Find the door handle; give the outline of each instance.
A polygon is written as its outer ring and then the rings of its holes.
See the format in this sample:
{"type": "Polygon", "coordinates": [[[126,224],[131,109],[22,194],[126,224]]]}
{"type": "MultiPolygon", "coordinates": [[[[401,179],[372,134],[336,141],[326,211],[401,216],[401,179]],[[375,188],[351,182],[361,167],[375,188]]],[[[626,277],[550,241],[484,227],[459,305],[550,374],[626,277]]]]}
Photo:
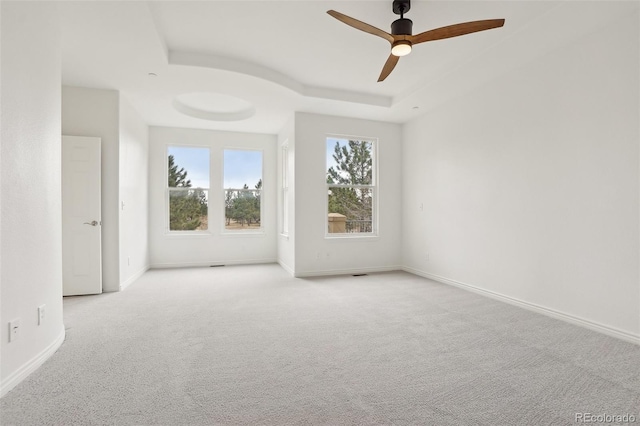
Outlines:
{"type": "Polygon", "coordinates": [[[85,222],[84,224],[90,225],[95,227],[96,226],[98,225],[98,221],[94,220],[91,222],[85,222]]]}

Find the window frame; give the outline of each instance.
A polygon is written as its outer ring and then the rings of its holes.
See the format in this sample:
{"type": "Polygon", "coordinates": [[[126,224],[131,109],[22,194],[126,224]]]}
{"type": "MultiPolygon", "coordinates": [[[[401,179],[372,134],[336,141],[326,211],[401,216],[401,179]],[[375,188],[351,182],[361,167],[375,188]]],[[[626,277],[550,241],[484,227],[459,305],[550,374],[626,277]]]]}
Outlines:
{"type": "Polygon", "coordinates": [[[222,221],[221,226],[221,235],[228,236],[239,236],[262,235],[265,233],[264,220],[264,205],[265,181],[264,177],[265,161],[264,149],[258,148],[232,147],[223,147],[221,151],[222,155],[221,180],[222,221]],[[225,188],[225,151],[253,151],[260,152],[261,158],[261,173],[262,187],[259,189],[225,188]],[[226,194],[228,190],[237,191],[260,191],[260,227],[251,229],[241,230],[243,229],[236,230],[226,229],[226,194]]]}
{"type": "Polygon", "coordinates": [[[326,134],[324,139],[325,153],[329,139],[354,140],[371,143],[372,167],[372,184],[370,185],[328,184],[327,179],[328,164],[325,158],[324,172],[323,176],[325,184],[324,199],[324,229],[325,239],[330,240],[376,239],[379,238],[379,222],[378,217],[379,207],[379,193],[378,144],[379,140],[375,137],[338,134],[326,134]],[[372,203],[371,204],[371,232],[358,232],[330,233],[328,217],[329,211],[329,192],[331,187],[340,188],[367,188],[371,190],[372,203]]]}
{"type": "Polygon", "coordinates": [[[280,235],[287,238],[289,235],[289,198],[288,200],[289,192],[289,151],[288,139],[281,146],[281,189],[280,187],[281,195],[281,206],[282,210],[280,224],[280,235]]]}
{"type": "Polygon", "coordinates": [[[165,147],[165,172],[164,177],[165,189],[164,193],[165,203],[165,234],[173,236],[208,236],[212,234],[210,223],[211,223],[211,179],[212,149],[208,146],[183,144],[167,144],[165,147]],[[205,149],[208,151],[209,181],[209,187],[205,188],[168,187],[169,172],[168,161],[170,148],[180,148],[205,149]],[[180,192],[185,192],[191,189],[200,189],[207,192],[207,230],[171,230],[170,195],[171,191],[180,192]]]}

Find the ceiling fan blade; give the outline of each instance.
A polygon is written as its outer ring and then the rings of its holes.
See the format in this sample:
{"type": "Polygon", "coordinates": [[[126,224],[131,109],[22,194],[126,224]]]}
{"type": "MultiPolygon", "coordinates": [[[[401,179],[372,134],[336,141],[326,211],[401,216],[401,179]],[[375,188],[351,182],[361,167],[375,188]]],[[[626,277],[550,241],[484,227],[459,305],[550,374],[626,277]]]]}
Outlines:
{"type": "Polygon", "coordinates": [[[399,58],[399,57],[392,54],[391,54],[387,60],[385,64],[379,77],[378,82],[385,80],[395,67],[398,62],[399,58]]]}
{"type": "Polygon", "coordinates": [[[392,35],[380,29],[368,24],[350,17],[334,10],[327,11],[328,14],[344,23],[357,29],[383,38],[393,44],[394,40],[392,35]]]}
{"type": "Polygon", "coordinates": [[[410,40],[413,44],[449,38],[500,27],[504,25],[505,19],[493,19],[491,20],[485,20],[475,21],[451,25],[431,30],[412,36],[410,40]]]}

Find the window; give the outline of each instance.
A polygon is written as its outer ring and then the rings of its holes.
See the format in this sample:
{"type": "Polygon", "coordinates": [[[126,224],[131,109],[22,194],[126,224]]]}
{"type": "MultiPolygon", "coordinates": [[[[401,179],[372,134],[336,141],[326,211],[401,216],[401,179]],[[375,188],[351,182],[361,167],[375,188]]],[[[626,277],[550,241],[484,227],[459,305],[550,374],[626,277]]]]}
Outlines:
{"type": "Polygon", "coordinates": [[[261,230],[262,214],[261,202],[262,188],[262,151],[248,150],[224,150],[224,185],[225,207],[225,230],[232,232],[252,231],[261,230]]]}
{"type": "Polygon", "coordinates": [[[289,214],[288,209],[289,205],[288,200],[288,182],[289,178],[288,173],[288,143],[286,142],[282,145],[281,154],[282,158],[281,159],[282,168],[281,175],[282,184],[281,191],[281,198],[282,202],[281,206],[282,210],[281,223],[281,234],[286,236],[288,233],[288,218],[289,214]]]}
{"type": "Polygon", "coordinates": [[[204,148],[169,146],[167,150],[168,164],[168,177],[167,194],[169,227],[169,231],[206,231],[208,227],[208,203],[210,167],[210,157],[208,148],[204,148]]]}
{"type": "Polygon", "coordinates": [[[327,236],[351,236],[369,234],[375,234],[375,196],[376,192],[375,181],[375,141],[369,140],[334,137],[328,137],[326,141],[326,160],[327,206],[327,236]]]}

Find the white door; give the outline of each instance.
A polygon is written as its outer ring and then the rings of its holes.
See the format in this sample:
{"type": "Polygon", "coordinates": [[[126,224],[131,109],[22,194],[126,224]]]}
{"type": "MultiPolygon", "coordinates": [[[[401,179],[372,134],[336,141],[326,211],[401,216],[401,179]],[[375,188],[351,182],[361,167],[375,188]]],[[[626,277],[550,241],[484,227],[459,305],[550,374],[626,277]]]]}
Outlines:
{"type": "Polygon", "coordinates": [[[62,226],[63,296],[90,294],[98,294],[102,292],[101,247],[101,139],[96,137],[63,136],[62,141],[62,226]]]}

